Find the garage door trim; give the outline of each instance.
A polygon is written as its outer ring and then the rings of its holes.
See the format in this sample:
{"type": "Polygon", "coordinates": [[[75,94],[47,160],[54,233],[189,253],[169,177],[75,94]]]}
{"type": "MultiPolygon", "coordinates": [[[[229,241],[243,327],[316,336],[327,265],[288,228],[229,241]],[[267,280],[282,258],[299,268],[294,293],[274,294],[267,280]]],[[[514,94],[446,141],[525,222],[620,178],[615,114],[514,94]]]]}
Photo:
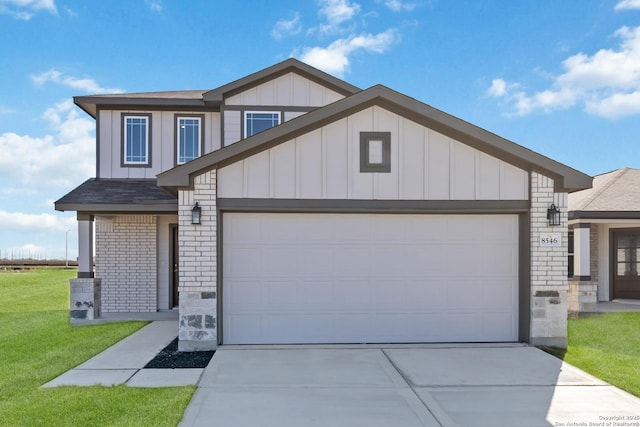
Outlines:
{"type": "MultiPolygon", "coordinates": [[[[519,278],[518,289],[518,341],[527,342],[529,338],[531,308],[530,303],[530,228],[529,213],[526,208],[516,208],[512,205],[522,205],[521,201],[512,204],[511,209],[505,210],[495,209],[477,210],[477,201],[461,201],[456,210],[446,211],[446,213],[457,214],[491,213],[496,214],[518,214],[518,239],[519,243],[518,254],[518,274],[519,278]],[[467,209],[460,209],[461,204],[466,205],[467,209]]],[[[217,287],[218,291],[217,306],[217,315],[218,345],[224,345],[224,309],[223,305],[224,293],[223,260],[223,232],[224,214],[237,212],[294,213],[320,212],[325,213],[345,213],[341,210],[330,209],[326,206],[320,207],[331,201],[323,200],[318,203],[311,203],[311,209],[299,209],[299,203],[308,206],[308,202],[318,202],[318,200],[280,200],[281,204],[275,203],[273,199],[268,199],[271,205],[279,205],[279,208],[266,209],[261,201],[256,206],[252,202],[257,199],[220,199],[224,200],[217,208],[218,217],[217,226],[217,242],[220,249],[217,253],[217,287]],[[292,205],[286,209],[283,205],[292,205]]],[[[356,213],[412,213],[425,215],[445,213],[440,211],[407,209],[404,201],[389,201],[388,206],[398,206],[395,210],[380,208],[380,201],[359,201],[358,208],[354,207],[353,200],[340,200],[342,205],[349,207],[349,212],[356,213]],[[372,209],[362,209],[364,204],[370,205],[372,209]],[[399,208],[403,204],[406,208],[399,208]]],[[[504,201],[489,201],[485,206],[492,205],[505,207],[504,201]]]]}

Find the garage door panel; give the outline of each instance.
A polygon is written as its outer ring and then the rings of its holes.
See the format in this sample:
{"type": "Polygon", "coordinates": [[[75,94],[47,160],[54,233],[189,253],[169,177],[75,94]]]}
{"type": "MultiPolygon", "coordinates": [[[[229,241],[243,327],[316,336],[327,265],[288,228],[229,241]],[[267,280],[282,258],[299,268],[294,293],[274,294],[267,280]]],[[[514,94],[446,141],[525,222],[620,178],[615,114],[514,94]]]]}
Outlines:
{"type": "Polygon", "coordinates": [[[482,298],[483,290],[481,286],[479,286],[476,280],[459,280],[449,280],[446,286],[446,300],[443,310],[447,307],[454,307],[459,310],[469,310],[473,311],[477,309],[482,298]]]}
{"type": "Polygon", "coordinates": [[[228,282],[228,288],[225,290],[226,294],[226,298],[225,302],[229,311],[234,312],[238,311],[243,312],[249,312],[255,310],[261,310],[263,306],[262,290],[263,288],[262,282],[257,280],[252,281],[242,280],[232,280],[228,282]]]}
{"type": "Polygon", "coordinates": [[[223,217],[223,343],[322,343],[507,341],[517,340],[518,275],[518,220],[516,215],[414,215],[225,213],[223,217]],[[257,233],[250,237],[245,230],[257,233]]]}
{"type": "Polygon", "coordinates": [[[498,310],[503,310],[511,308],[516,295],[512,285],[512,281],[507,278],[492,278],[488,279],[484,279],[482,283],[483,291],[481,303],[482,306],[492,308],[498,310]]]}
{"type": "Polygon", "coordinates": [[[300,280],[298,283],[297,293],[297,299],[301,311],[313,310],[321,309],[332,304],[334,300],[333,291],[333,283],[329,281],[300,280]]]}
{"type": "Polygon", "coordinates": [[[498,341],[503,336],[515,333],[512,326],[515,320],[512,312],[508,311],[506,312],[500,312],[484,313],[482,321],[483,327],[483,335],[487,341],[498,341]]]}
{"type": "Polygon", "coordinates": [[[285,243],[279,246],[271,245],[261,245],[260,253],[257,255],[261,266],[260,272],[262,277],[297,275],[312,275],[323,274],[332,269],[333,261],[333,251],[329,248],[321,248],[310,246],[303,247],[302,249],[297,245],[285,243]]]}
{"type": "Polygon", "coordinates": [[[354,312],[369,312],[371,305],[371,287],[369,281],[357,280],[343,280],[335,283],[333,290],[334,299],[333,306],[330,310],[336,310],[338,313],[346,310],[354,312]]]}
{"type": "Polygon", "coordinates": [[[263,280],[263,291],[264,293],[262,310],[274,311],[287,310],[294,310],[298,308],[297,298],[291,298],[291,296],[297,294],[298,282],[294,280],[281,280],[270,281],[272,280],[263,280]]]}
{"type": "Polygon", "coordinates": [[[233,277],[246,277],[259,276],[261,273],[261,253],[260,248],[252,247],[235,246],[229,249],[223,261],[224,265],[224,270],[233,277]]]}

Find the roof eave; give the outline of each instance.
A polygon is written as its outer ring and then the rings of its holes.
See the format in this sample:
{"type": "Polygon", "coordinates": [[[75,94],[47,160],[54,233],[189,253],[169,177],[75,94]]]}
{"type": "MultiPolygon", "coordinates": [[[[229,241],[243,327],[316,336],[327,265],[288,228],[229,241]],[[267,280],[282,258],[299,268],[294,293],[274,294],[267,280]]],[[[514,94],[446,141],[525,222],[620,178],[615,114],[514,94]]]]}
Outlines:
{"type": "Polygon", "coordinates": [[[98,212],[106,212],[113,213],[117,212],[140,213],[158,212],[167,213],[177,213],[178,205],[176,200],[175,202],[157,203],[120,204],[111,204],[89,203],[85,204],[79,203],[60,203],[56,202],[54,205],[56,211],[64,212],[69,211],[98,212]]]}
{"type": "Polygon", "coordinates": [[[568,212],[568,220],[581,219],[594,220],[596,219],[603,220],[616,220],[614,219],[629,220],[633,219],[636,220],[640,220],[640,211],[587,211],[573,210],[568,212]]]}
{"type": "Polygon", "coordinates": [[[91,96],[78,96],[73,98],[75,104],[88,114],[95,119],[97,115],[98,106],[103,107],[118,108],[118,107],[139,109],[165,107],[169,108],[173,107],[178,108],[191,108],[198,109],[215,107],[216,104],[206,103],[200,99],[170,98],[148,98],[143,97],[139,98],[119,97],[115,94],[113,97],[91,96]]]}

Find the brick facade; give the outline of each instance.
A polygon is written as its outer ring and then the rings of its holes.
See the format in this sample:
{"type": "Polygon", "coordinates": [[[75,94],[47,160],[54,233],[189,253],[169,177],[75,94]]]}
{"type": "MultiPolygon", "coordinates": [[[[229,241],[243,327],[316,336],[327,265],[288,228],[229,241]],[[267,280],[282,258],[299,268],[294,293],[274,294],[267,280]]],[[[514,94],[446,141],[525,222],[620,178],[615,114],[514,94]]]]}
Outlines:
{"type": "Polygon", "coordinates": [[[155,312],[157,308],[157,228],[155,216],[145,215],[135,216],[116,216],[110,219],[102,218],[96,218],[96,241],[95,245],[96,255],[95,264],[96,276],[102,280],[102,312],[155,312]]]}
{"type": "Polygon", "coordinates": [[[216,169],[195,177],[193,191],[179,191],[178,197],[179,209],[179,286],[180,300],[179,347],[180,351],[190,351],[209,350],[215,348],[217,344],[217,219],[216,200],[216,169]],[[193,225],[191,221],[192,206],[197,202],[201,208],[201,224],[193,225]]]}
{"type": "Polygon", "coordinates": [[[566,347],[567,341],[567,293],[568,289],[567,280],[568,261],[567,257],[568,245],[567,212],[567,193],[554,193],[554,180],[535,172],[531,172],[531,201],[530,224],[531,260],[531,308],[530,343],[536,345],[548,345],[562,347],[566,347]],[[541,233],[561,233],[561,246],[544,247],[540,245],[540,237],[541,233]],[[560,226],[550,227],[547,220],[547,210],[552,203],[556,205],[562,213],[560,226]]]}

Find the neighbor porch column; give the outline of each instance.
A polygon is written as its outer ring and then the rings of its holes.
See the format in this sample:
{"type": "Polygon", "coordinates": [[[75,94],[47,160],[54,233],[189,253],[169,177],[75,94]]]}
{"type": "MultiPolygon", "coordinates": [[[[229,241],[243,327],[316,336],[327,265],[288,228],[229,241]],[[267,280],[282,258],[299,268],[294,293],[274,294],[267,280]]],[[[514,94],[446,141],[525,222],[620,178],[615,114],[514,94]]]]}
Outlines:
{"type": "Polygon", "coordinates": [[[590,239],[591,223],[579,223],[574,225],[573,229],[574,231],[574,280],[585,281],[590,281],[591,277],[590,264],[591,260],[590,251],[590,239]]]}
{"type": "Polygon", "coordinates": [[[71,323],[82,323],[93,320],[100,317],[101,313],[101,279],[94,278],[93,263],[93,232],[94,216],[89,214],[78,212],[77,216],[78,226],[78,268],[77,279],[70,279],[70,319],[71,323]]]}
{"type": "MultiPolygon", "coordinates": [[[[573,225],[574,239],[574,275],[569,280],[569,311],[570,315],[575,316],[579,313],[597,312],[597,289],[598,281],[597,272],[592,272],[592,246],[597,229],[592,230],[592,223],[577,223],[573,225]]],[[[597,251],[594,247],[594,255],[597,255],[597,251]]]]}

